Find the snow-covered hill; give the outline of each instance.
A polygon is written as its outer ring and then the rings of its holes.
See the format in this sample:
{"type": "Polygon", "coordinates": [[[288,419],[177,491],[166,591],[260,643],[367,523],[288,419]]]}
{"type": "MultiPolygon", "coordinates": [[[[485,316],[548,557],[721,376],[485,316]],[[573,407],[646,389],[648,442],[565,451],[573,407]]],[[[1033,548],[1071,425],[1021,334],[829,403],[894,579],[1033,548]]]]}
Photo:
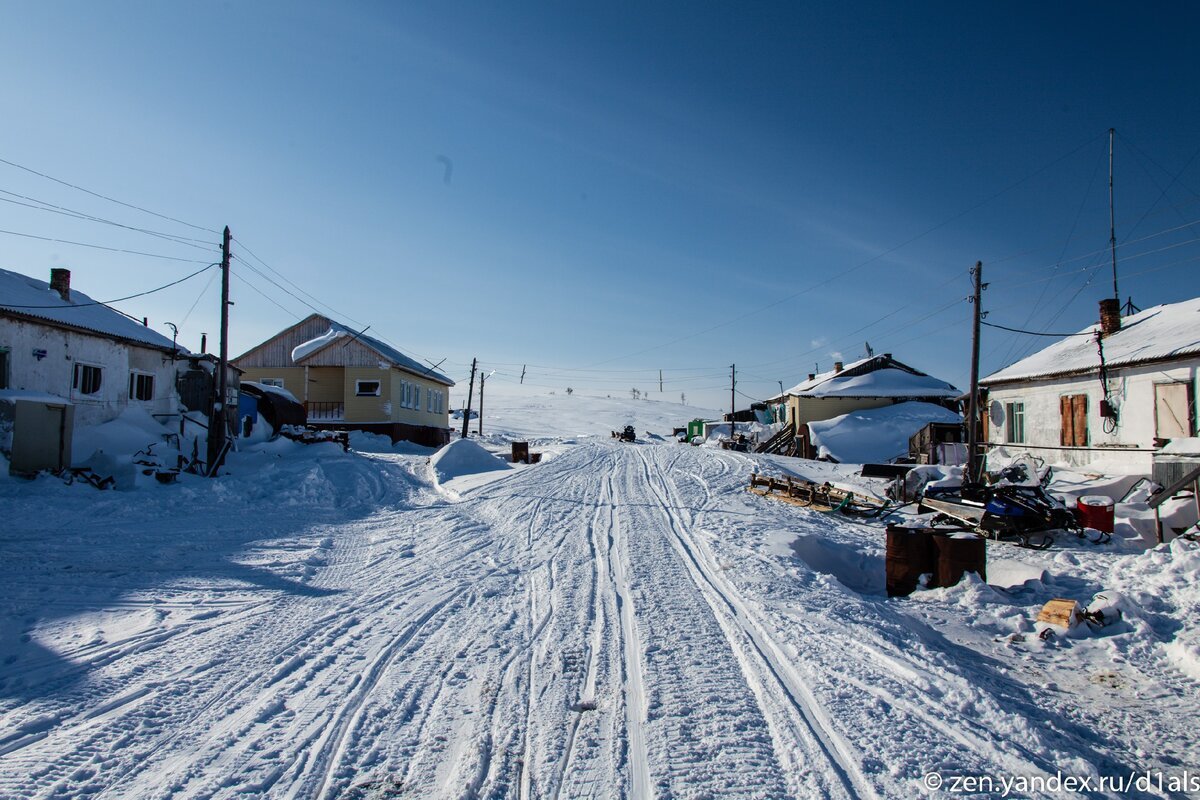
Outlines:
{"type": "MultiPolygon", "coordinates": [[[[597,395],[581,389],[570,393],[495,381],[485,385],[483,416],[483,434],[540,442],[556,439],[575,439],[598,436],[609,437],[611,432],[632,424],[640,437],[650,433],[669,438],[673,428],[685,426],[692,419],[718,419],[723,412],[659,399],[634,399],[629,395],[597,395]]],[[[451,427],[461,432],[462,419],[451,419],[451,427]]],[[[479,410],[478,386],[472,406],[473,413],[479,410]]],[[[479,420],[472,418],[469,430],[473,433],[478,430],[479,420]]]]}

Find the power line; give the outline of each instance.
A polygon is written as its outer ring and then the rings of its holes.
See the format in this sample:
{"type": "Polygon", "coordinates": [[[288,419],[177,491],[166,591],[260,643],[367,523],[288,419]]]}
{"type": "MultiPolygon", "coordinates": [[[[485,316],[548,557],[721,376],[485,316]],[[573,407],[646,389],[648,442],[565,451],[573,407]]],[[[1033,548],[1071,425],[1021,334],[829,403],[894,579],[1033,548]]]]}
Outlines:
{"type": "Polygon", "coordinates": [[[827,278],[798,291],[763,306],[691,334],[679,337],[664,343],[603,361],[595,362],[592,366],[638,355],[705,334],[758,314],[840,279],[913,243],[977,210],[1024,183],[1069,158],[1101,137],[1097,135],[1084,142],[1069,152],[998,191],[987,198],[948,218],[912,237],[848,268],[832,274],[827,278]]]}
{"type": "Polygon", "coordinates": [[[141,297],[161,291],[184,282],[218,265],[217,263],[212,263],[203,268],[184,277],[159,287],[127,296],[106,301],[95,301],[66,305],[14,305],[0,302],[0,307],[11,309],[60,309],[81,308],[100,305],[108,306],[112,304],[141,297]]]}
{"type": "Polygon", "coordinates": [[[10,166],[77,190],[98,198],[160,218],[198,230],[220,235],[220,232],[215,230],[183,221],[176,218],[146,209],[85,188],[16,163],[0,158],[0,162],[10,166]]]}
{"type": "Polygon", "coordinates": [[[161,259],[185,263],[203,264],[207,262],[197,259],[189,259],[161,254],[111,247],[90,243],[54,238],[7,230],[0,229],[0,233],[10,235],[44,241],[79,246],[108,251],[161,259]]]}
{"type": "Polygon", "coordinates": [[[984,321],[980,321],[982,325],[1011,332],[1033,336],[1060,338],[1072,336],[1094,336],[1095,332],[1073,333],[1051,333],[1025,330],[984,321]]]}
{"type": "Polygon", "coordinates": [[[35,210],[58,214],[72,218],[105,224],[141,233],[199,249],[209,250],[214,248],[213,244],[205,240],[181,236],[125,224],[110,220],[6,190],[0,188],[0,193],[30,202],[0,198],[1,201],[35,210]]]}

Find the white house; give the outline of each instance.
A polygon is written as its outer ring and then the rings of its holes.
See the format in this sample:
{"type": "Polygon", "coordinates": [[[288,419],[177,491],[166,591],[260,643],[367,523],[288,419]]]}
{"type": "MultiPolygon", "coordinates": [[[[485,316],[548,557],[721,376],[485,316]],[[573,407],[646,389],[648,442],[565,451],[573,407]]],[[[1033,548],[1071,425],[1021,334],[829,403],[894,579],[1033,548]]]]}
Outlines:
{"type": "Polygon", "coordinates": [[[1197,373],[1200,368],[1200,298],[1151,308],[1121,319],[1116,299],[1101,302],[1101,321],[979,381],[987,393],[985,423],[988,440],[1001,446],[992,450],[989,457],[1000,463],[1027,449],[1053,463],[1090,464],[1111,472],[1150,474],[1154,450],[1169,440],[1197,434],[1195,404],[1197,373]]]}
{"type": "Polygon", "coordinates": [[[125,407],[138,406],[153,414],[170,414],[179,410],[175,364],[177,349],[170,339],[84,294],[70,289],[70,271],[52,268],[50,284],[18,273],[0,269],[0,389],[22,390],[50,394],[70,401],[74,406],[75,426],[99,424],[118,416],[125,407]]]}

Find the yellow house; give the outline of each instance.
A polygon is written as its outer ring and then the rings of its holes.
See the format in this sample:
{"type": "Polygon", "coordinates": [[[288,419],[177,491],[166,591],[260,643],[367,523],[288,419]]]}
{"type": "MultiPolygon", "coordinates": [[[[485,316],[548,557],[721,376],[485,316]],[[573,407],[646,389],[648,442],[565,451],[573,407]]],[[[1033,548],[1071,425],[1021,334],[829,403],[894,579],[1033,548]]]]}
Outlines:
{"type": "Polygon", "coordinates": [[[449,441],[448,389],[455,384],[451,379],[423,365],[376,338],[355,331],[324,316],[313,314],[231,361],[245,372],[241,379],[282,387],[295,396],[305,407],[309,426],[339,430],[361,430],[388,435],[393,441],[406,440],[429,446],[441,446],[449,441]]]}
{"type": "Polygon", "coordinates": [[[845,365],[837,361],[832,371],[820,374],[809,374],[806,380],[784,392],[776,401],[787,405],[787,419],[794,433],[803,433],[808,423],[825,420],[855,411],[881,407],[904,402],[921,401],[956,408],[955,399],[962,393],[951,384],[932,377],[892,358],[891,354],[885,353],[845,365]]]}

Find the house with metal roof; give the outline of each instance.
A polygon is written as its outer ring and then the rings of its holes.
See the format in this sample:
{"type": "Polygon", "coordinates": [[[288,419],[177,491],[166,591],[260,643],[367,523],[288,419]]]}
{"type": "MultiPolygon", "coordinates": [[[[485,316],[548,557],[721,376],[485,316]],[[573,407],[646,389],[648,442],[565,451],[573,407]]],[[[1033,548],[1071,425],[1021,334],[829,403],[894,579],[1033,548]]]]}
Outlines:
{"type": "Polygon", "coordinates": [[[16,397],[26,393],[57,397],[74,407],[74,425],[96,425],[114,418],[129,406],[141,407],[151,414],[168,415],[178,412],[179,400],[176,384],[176,359],[188,352],[148,326],[144,320],[138,321],[72,288],[69,269],[52,268],[49,283],[16,272],[0,269],[0,391],[16,397]]]}
{"type": "Polygon", "coordinates": [[[245,372],[243,379],[286,389],[305,406],[309,426],[335,430],[362,430],[390,436],[393,441],[406,440],[438,448],[449,441],[448,390],[455,382],[379,339],[315,313],[230,361],[245,372]]]}
{"type": "Polygon", "coordinates": [[[1076,465],[1091,464],[1114,472],[1150,474],[1153,452],[1170,440],[1196,436],[1197,425],[1195,401],[1200,360],[1200,298],[1152,307],[1122,318],[1117,300],[1101,301],[1100,321],[980,380],[986,394],[984,423],[993,461],[1005,461],[1014,454],[1029,450],[1052,462],[1076,465]]]}
{"type": "MultiPolygon", "coordinates": [[[[870,356],[848,364],[836,361],[832,370],[820,374],[810,373],[806,379],[766,402],[784,407],[785,428],[761,452],[780,452],[811,457],[817,453],[810,424],[843,417],[860,412],[867,412],[863,422],[869,429],[871,410],[912,402],[906,424],[914,426],[908,434],[916,433],[927,422],[944,422],[949,418],[947,411],[958,412],[961,391],[952,385],[894,359],[890,353],[870,356]]],[[[889,417],[889,424],[894,424],[894,415],[881,414],[879,418],[889,417]]]]}

